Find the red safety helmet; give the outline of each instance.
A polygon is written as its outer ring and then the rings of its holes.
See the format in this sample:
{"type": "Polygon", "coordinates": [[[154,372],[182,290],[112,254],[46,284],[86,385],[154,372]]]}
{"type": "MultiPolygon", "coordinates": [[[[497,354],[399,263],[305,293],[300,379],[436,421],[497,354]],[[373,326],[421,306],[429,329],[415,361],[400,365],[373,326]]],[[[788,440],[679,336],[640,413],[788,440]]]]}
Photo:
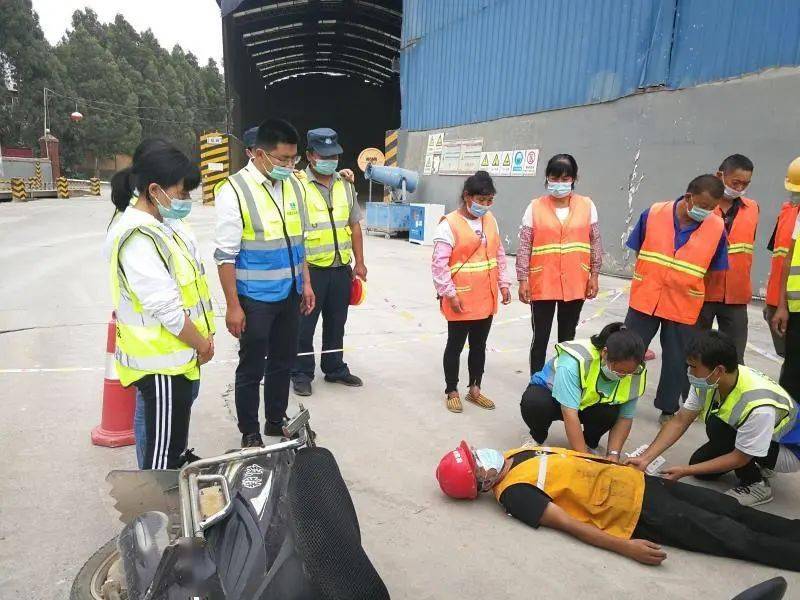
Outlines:
{"type": "Polygon", "coordinates": [[[366,285],[359,277],[355,277],[352,279],[349,305],[356,306],[362,304],[366,296],[366,285]]]}
{"type": "Polygon", "coordinates": [[[441,489],[447,496],[457,499],[475,499],[478,495],[478,488],[476,476],[476,463],[471,450],[466,441],[462,440],[459,446],[454,450],[446,454],[441,460],[436,471],[436,477],[441,489]]]}

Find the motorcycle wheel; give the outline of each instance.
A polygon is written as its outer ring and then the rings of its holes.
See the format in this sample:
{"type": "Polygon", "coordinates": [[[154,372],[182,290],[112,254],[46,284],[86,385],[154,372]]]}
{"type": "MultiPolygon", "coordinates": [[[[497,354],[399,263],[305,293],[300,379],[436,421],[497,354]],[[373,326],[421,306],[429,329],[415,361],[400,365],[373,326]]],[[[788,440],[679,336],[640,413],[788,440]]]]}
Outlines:
{"type": "Polygon", "coordinates": [[[124,589],[120,590],[118,586],[105,586],[109,572],[119,558],[116,542],[118,538],[114,537],[95,552],[86,562],[77,574],[71,589],[70,600],[127,600],[127,594],[124,589]]]}

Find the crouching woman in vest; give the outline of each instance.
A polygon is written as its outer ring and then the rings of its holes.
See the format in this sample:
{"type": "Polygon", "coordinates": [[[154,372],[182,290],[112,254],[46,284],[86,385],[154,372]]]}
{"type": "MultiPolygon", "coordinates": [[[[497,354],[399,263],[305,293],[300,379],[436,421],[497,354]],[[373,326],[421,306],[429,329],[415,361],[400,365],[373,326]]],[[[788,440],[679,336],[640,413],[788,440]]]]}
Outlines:
{"type": "Polygon", "coordinates": [[[505,254],[496,220],[489,210],[496,192],[492,179],[486,171],[479,171],[465,180],[458,209],[443,217],[435,234],[432,267],[433,280],[440,302],[441,311],[448,322],[448,335],[443,361],[445,380],[446,407],[452,412],[463,412],[461,400],[457,389],[460,363],[460,356],[467,338],[470,346],[468,360],[469,381],[466,399],[482,408],[493,409],[495,403],[481,394],[481,383],[484,370],[486,344],[493,317],[498,307],[498,288],[504,305],[511,302],[505,254]]]}
{"type": "Polygon", "coordinates": [[[609,431],[607,458],[616,463],[630,432],[638,398],[643,395],[646,384],[646,369],[643,362],[646,349],[639,335],[618,322],[605,326],[600,333],[587,340],[577,340],[555,344],[556,356],[549,360],[541,371],[534,374],[521,400],[522,417],[537,443],[542,444],[547,439],[549,428],[553,421],[563,420],[569,445],[576,451],[598,453],[599,439],[609,431]]]}
{"type": "Polygon", "coordinates": [[[112,201],[121,214],[109,233],[111,291],[117,322],[115,362],[122,386],[135,385],[142,396],[145,410],[146,443],[143,462],[146,469],[177,469],[187,444],[193,385],[200,377],[200,367],[214,356],[214,318],[209,290],[197,240],[180,221],[191,211],[190,191],[199,186],[200,174],[197,168],[180,150],[169,144],[161,144],[139,153],[131,167],[115,174],[112,180],[112,201]],[[131,205],[134,192],[138,199],[131,205]]]}

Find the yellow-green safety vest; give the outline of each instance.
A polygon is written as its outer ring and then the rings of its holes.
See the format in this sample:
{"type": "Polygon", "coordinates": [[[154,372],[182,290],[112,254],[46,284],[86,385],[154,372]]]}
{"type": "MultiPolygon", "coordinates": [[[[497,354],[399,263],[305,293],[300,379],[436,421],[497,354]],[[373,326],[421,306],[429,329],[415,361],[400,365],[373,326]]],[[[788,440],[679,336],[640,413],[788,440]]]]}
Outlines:
{"type": "Polygon", "coordinates": [[[588,340],[574,340],[574,341],[558,343],[555,347],[557,355],[554,367],[557,367],[558,357],[565,353],[577,360],[580,374],[582,394],[579,411],[596,404],[622,404],[637,399],[643,395],[646,387],[646,369],[643,369],[642,373],[626,376],[617,381],[613,391],[609,397],[601,395],[597,388],[597,382],[601,372],[601,352],[588,340]]]}
{"type": "Polygon", "coordinates": [[[321,267],[331,266],[335,262],[336,247],[338,246],[342,264],[350,264],[352,252],[351,229],[349,225],[350,212],[353,205],[355,195],[353,186],[335,173],[330,194],[331,198],[331,209],[315,184],[306,178],[302,178],[306,189],[306,207],[309,225],[306,234],[306,258],[309,264],[321,267]]]}
{"type": "Polygon", "coordinates": [[[694,387],[698,397],[704,401],[702,415],[704,422],[711,415],[715,415],[724,422],[737,429],[745,422],[754,409],[764,406],[774,407],[776,412],[773,440],[778,441],[795,426],[797,415],[797,405],[785,390],[763,373],[739,364],[736,386],[720,404],[719,389],[713,388],[704,390],[694,387]]]}
{"type": "Polygon", "coordinates": [[[800,237],[794,243],[794,249],[786,284],[786,293],[789,312],[800,312],[800,237]]]}
{"type": "Polygon", "coordinates": [[[294,283],[297,293],[302,293],[302,264],[305,258],[303,216],[302,218],[303,186],[294,175],[276,185],[282,185],[282,200],[280,209],[265,187],[259,184],[245,167],[214,188],[216,193],[226,183],[230,184],[237,195],[243,224],[241,247],[235,261],[237,293],[260,301],[271,302],[281,301],[287,297],[294,283]]]}
{"type": "Polygon", "coordinates": [[[213,306],[204,268],[178,234],[171,236],[155,225],[141,225],[122,232],[115,241],[110,262],[110,275],[112,298],[116,316],[116,340],[115,361],[120,381],[125,387],[149,374],[183,375],[192,380],[200,379],[196,351],[167,330],[156,318],[144,311],[139,300],[129,286],[119,259],[120,252],[125,242],[134,234],[144,235],[151,240],[178,287],[184,311],[201,334],[206,337],[215,332],[213,306]]]}

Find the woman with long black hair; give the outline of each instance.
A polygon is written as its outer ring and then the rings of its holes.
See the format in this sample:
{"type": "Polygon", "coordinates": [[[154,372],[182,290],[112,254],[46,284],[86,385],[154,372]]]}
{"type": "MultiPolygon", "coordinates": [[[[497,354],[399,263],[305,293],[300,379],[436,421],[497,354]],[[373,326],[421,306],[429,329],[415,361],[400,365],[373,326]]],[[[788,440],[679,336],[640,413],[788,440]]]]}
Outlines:
{"type": "Polygon", "coordinates": [[[213,334],[215,330],[211,298],[197,241],[180,220],[189,214],[192,204],[188,194],[200,184],[200,170],[179,150],[164,140],[142,142],[131,167],[116,173],[112,179],[112,201],[120,214],[109,229],[107,242],[110,258],[111,291],[117,322],[116,366],[122,386],[135,385],[144,401],[146,437],[143,467],[155,469],[177,468],[187,444],[193,385],[200,377],[200,365],[210,361],[214,353],[213,334]]]}

